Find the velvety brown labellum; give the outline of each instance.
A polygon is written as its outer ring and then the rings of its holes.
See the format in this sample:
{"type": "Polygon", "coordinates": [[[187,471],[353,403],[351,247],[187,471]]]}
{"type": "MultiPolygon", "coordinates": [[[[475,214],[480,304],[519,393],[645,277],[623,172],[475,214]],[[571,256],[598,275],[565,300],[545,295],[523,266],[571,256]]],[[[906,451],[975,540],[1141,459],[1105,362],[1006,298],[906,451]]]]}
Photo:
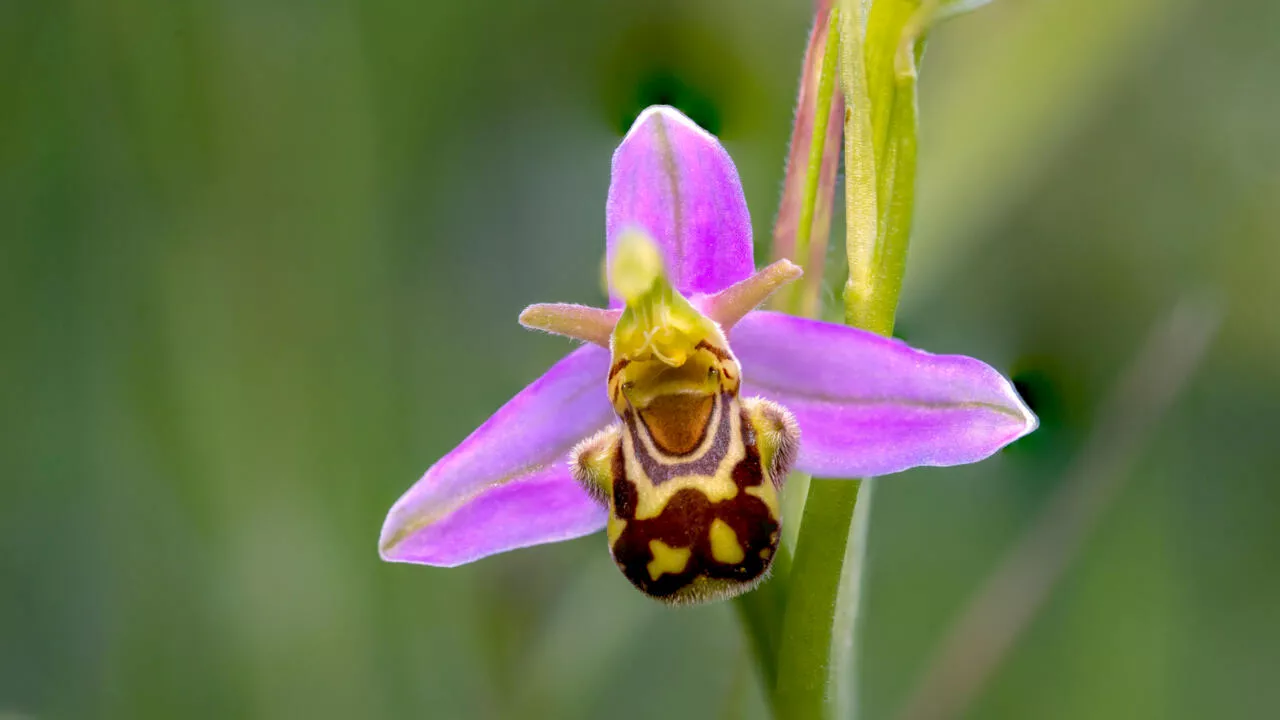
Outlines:
{"type": "Polygon", "coordinates": [[[645,409],[638,413],[654,442],[661,451],[671,456],[683,456],[692,453],[704,440],[716,397],[710,395],[678,394],[658,397],[645,409]]]}
{"type": "Polygon", "coordinates": [[[763,579],[772,562],[780,534],[778,520],[771,508],[756,494],[748,490],[762,488],[767,481],[750,420],[739,408],[735,396],[720,396],[725,407],[739,413],[741,424],[736,442],[742,442],[746,455],[729,471],[737,492],[730,498],[714,502],[698,487],[684,487],[671,496],[655,518],[635,519],[640,490],[635,479],[628,477],[622,444],[617,445],[612,464],[612,509],[617,519],[626,523],[612,545],[613,557],[624,574],[642,592],[669,602],[693,602],[748,589],[763,579]]]}

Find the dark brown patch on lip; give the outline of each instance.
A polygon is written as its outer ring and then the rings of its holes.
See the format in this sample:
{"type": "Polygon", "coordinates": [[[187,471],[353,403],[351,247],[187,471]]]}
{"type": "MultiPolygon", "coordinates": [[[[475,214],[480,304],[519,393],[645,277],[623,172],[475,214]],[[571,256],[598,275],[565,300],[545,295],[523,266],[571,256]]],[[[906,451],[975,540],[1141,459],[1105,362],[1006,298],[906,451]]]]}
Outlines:
{"type": "MultiPolygon", "coordinates": [[[[616,563],[630,582],[643,592],[656,598],[676,602],[689,599],[695,579],[702,578],[723,582],[749,584],[767,572],[776,553],[779,525],[766,504],[759,498],[745,492],[746,488],[762,485],[764,477],[758,450],[751,434],[744,433],[747,456],[732,469],[732,478],[740,491],[733,499],[712,503],[700,489],[684,488],[673,495],[656,518],[635,520],[636,488],[618,469],[619,462],[615,460],[614,491],[615,515],[628,521],[611,549],[616,563]],[[655,539],[672,548],[689,548],[691,553],[684,570],[677,574],[665,573],[652,579],[647,566],[654,559],[648,544],[655,539]],[[711,548],[710,527],[717,518],[731,528],[744,552],[743,560],[735,565],[716,561],[711,548]]],[[[621,448],[615,457],[621,458],[621,448]]]]}
{"type": "Polygon", "coordinates": [[[631,363],[631,360],[627,358],[621,358],[611,368],[608,376],[608,380],[612,380],[615,375],[631,363]]]}
{"type": "Polygon", "coordinates": [[[713,345],[704,339],[700,341],[695,347],[695,349],[705,349],[723,362],[731,358],[730,354],[724,350],[713,345]]]}
{"type": "Polygon", "coordinates": [[[677,394],[660,396],[652,401],[639,415],[655,444],[666,454],[676,456],[688,455],[700,445],[706,436],[714,404],[714,395],[677,394]]]}
{"type": "Polygon", "coordinates": [[[614,452],[612,463],[613,503],[615,517],[629,521],[634,518],[638,500],[638,492],[634,483],[627,477],[624,457],[620,445],[614,452]]]}

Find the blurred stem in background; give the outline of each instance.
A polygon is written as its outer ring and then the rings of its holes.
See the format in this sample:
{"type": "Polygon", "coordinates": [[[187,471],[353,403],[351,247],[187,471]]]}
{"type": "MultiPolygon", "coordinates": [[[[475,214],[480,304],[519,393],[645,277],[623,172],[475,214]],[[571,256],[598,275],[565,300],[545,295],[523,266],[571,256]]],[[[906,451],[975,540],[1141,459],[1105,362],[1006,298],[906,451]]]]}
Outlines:
{"type": "Polygon", "coordinates": [[[1094,428],[1040,514],[977,589],[945,635],[898,716],[899,720],[940,720],[963,717],[1045,603],[1133,473],[1133,465],[1155,430],[1199,367],[1223,318],[1219,299],[1208,293],[1184,296],[1152,328],[1147,339],[1100,407],[1094,428]]]}

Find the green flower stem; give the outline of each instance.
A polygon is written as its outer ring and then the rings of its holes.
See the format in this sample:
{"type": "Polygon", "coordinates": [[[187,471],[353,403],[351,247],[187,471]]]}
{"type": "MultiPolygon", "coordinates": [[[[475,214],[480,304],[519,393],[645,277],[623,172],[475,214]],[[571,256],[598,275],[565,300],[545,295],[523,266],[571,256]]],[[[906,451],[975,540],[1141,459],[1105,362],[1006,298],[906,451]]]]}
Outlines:
{"type": "MultiPolygon", "coordinates": [[[[815,111],[800,216],[795,235],[795,262],[807,267],[815,213],[819,200],[819,190],[825,153],[825,145],[837,73],[839,41],[839,11],[833,7],[829,15],[826,47],[821,62],[815,111]]],[[[809,289],[820,290],[820,283],[804,282],[793,285],[792,313],[803,314],[808,309],[817,309],[816,298],[811,302],[804,296],[809,289]]]]}
{"type": "MultiPolygon", "coordinates": [[[[828,16],[827,41],[821,57],[815,107],[798,222],[794,230],[795,243],[793,253],[795,261],[803,265],[808,257],[816,209],[821,201],[821,181],[832,102],[834,98],[838,64],[839,13],[833,9],[828,16]]],[[[772,566],[771,578],[755,591],[741,596],[735,602],[739,616],[749,635],[770,700],[777,680],[781,625],[788,593],[787,588],[792,562],[791,544],[783,542],[779,547],[772,566]]],[[[807,298],[806,289],[811,285],[796,283],[783,310],[792,314],[805,314],[807,308],[817,308],[817,297],[807,298]]],[[[814,296],[821,284],[813,283],[814,296]]],[[[808,477],[798,478],[807,486],[808,477]]],[[[832,204],[829,198],[824,200],[828,207],[832,204]]]]}
{"type": "MultiPolygon", "coordinates": [[[[847,323],[888,336],[892,333],[903,273],[914,200],[917,125],[915,68],[919,58],[921,33],[928,20],[919,0],[875,0],[864,22],[861,0],[843,1],[840,46],[841,81],[846,105],[845,139],[847,247],[850,274],[845,295],[847,323]],[[909,63],[896,59],[904,42],[909,63]]],[[[846,717],[855,706],[856,614],[861,599],[865,527],[852,527],[861,489],[873,481],[815,479],[811,481],[795,551],[780,641],[775,709],[779,717],[794,719],[846,717]]],[[[859,516],[864,524],[870,508],[862,507],[859,516]]]]}
{"type": "Polygon", "coordinates": [[[843,715],[836,699],[844,695],[834,684],[831,669],[834,662],[834,628],[845,624],[839,600],[845,556],[861,480],[831,480],[814,478],[811,482],[792,571],[790,594],[787,598],[778,663],[778,681],[774,705],[777,717],[790,719],[825,718],[843,715]]]}
{"type": "Polygon", "coordinates": [[[766,690],[766,698],[773,706],[774,700],[772,690],[777,682],[780,635],[780,622],[786,605],[787,581],[793,564],[790,548],[780,544],[772,565],[771,577],[756,589],[735,598],[734,603],[739,619],[747,633],[760,675],[760,680],[766,690]]]}
{"type": "Polygon", "coordinates": [[[842,78],[847,92],[861,97],[869,111],[852,116],[846,124],[846,165],[851,154],[858,167],[847,169],[846,201],[859,212],[850,212],[846,242],[849,276],[845,294],[846,323],[888,336],[892,333],[901,288],[914,205],[917,124],[916,69],[922,49],[921,34],[928,20],[921,15],[932,11],[937,3],[906,0],[877,0],[866,22],[864,55],[859,58],[850,53],[842,55],[842,78]]]}

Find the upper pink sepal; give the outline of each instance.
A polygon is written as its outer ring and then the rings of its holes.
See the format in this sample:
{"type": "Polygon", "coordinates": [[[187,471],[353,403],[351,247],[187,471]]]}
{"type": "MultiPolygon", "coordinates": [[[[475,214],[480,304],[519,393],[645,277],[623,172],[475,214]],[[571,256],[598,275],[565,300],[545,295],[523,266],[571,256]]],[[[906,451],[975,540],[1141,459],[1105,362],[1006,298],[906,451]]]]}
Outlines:
{"type": "MultiPolygon", "coordinates": [[[[749,214],[737,170],[719,141],[679,111],[667,106],[652,106],[640,114],[614,154],[606,211],[607,260],[612,263],[614,246],[621,233],[629,227],[639,227],[656,241],[663,255],[672,285],[686,296],[714,293],[750,276],[754,271],[752,236],[749,214]]],[[[611,304],[618,306],[617,295],[611,292],[611,304]]]]}

